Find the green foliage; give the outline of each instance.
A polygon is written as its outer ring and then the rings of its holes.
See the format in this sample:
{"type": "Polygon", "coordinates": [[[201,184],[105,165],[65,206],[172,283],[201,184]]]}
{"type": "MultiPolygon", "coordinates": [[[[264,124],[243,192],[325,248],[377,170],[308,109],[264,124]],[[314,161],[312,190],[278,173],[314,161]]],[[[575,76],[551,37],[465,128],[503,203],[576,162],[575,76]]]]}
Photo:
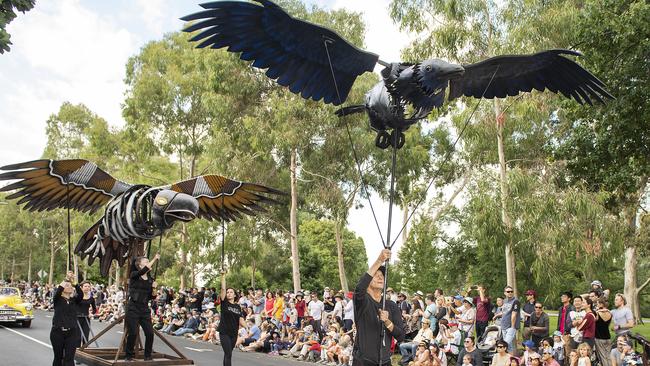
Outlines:
{"type": "MultiPolygon", "coordinates": [[[[299,228],[301,239],[299,246],[302,283],[303,288],[311,290],[321,290],[327,286],[338,289],[340,288],[340,282],[338,278],[338,270],[334,222],[325,220],[308,220],[302,222],[299,228]]],[[[347,278],[354,284],[367,270],[368,261],[363,240],[347,229],[342,232],[344,256],[344,262],[347,278]]]]}
{"type": "Polygon", "coordinates": [[[32,9],[35,4],[35,0],[2,0],[0,3],[0,54],[10,51],[10,45],[12,44],[10,40],[10,35],[6,30],[7,24],[14,20],[17,16],[16,12],[20,12],[24,13],[32,9]]]}

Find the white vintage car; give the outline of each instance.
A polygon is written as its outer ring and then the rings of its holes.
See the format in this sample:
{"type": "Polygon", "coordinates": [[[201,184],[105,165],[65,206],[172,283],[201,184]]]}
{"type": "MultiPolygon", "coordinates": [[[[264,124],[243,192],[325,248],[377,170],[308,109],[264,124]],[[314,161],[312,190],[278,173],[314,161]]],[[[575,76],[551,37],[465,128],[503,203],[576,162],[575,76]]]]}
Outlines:
{"type": "Polygon", "coordinates": [[[0,287],[0,324],[9,322],[14,323],[21,323],[23,327],[30,327],[33,317],[32,304],[22,298],[19,288],[9,287],[0,287]]]}

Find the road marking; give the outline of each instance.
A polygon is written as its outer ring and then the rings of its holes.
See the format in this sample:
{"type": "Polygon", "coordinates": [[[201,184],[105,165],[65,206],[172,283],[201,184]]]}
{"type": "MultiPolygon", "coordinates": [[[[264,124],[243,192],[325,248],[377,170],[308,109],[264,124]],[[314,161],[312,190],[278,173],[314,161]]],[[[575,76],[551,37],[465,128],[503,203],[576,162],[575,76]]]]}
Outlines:
{"type": "Polygon", "coordinates": [[[199,352],[210,352],[214,350],[210,349],[200,349],[189,347],[186,346],[185,348],[192,351],[199,352]]]}
{"type": "Polygon", "coordinates": [[[6,327],[2,325],[0,325],[0,327],[1,327],[9,331],[19,335],[30,340],[49,348],[52,348],[52,346],[48,344],[36,339],[26,335],[22,333],[6,327]]]}

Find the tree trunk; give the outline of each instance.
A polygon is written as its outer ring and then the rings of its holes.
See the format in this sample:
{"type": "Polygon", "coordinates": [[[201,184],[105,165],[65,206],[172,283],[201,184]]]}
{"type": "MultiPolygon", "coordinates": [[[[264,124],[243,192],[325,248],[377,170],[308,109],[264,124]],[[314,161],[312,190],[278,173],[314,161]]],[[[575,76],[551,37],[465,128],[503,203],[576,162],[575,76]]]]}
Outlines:
{"type": "Polygon", "coordinates": [[[253,289],[257,288],[255,286],[255,279],[256,267],[256,263],[255,256],[253,256],[251,266],[251,286],[253,289]]]}
{"type": "Polygon", "coordinates": [[[113,283],[113,265],[111,265],[110,269],[109,267],[108,282],[108,286],[110,289],[110,287],[113,283]]]}
{"type": "Polygon", "coordinates": [[[625,247],[624,294],[628,305],[631,309],[636,322],[637,322],[641,319],[640,312],[640,308],[637,295],[637,248],[633,245],[625,247]]]}
{"type": "Polygon", "coordinates": [[[191,268],[191,282],[190,287],[193,288],[195,287],[196,275],[196,268],[195,266],[194,259],[192,259],[191,268]]]}
{"type": "Polygon", "coordinates": [[[404,204],[403,211],[403,223],[402,223],[404,230],[403,228],[402,235],[402,245],[404,246],[406,243],[408,236],[408,229],[407,224],[408,222],[409,208],[408,204],[404,204]]]}
{"type": "Polygon", "coordinates": [[[290,237],[292,261],[292,269],[294,293],[297,293],[301,288],[298,245],[297,238],[297,186],[296,157],[297,153],[295,147],[291,152],[290,169],[291,177],[290,181],[291,191],[290,224],[290,237]]]}
{"type": "Polygon", "coordinates": [[[15,277],[15,258],[12,258],[11,272],[10,281],[12,283],[14,283],[15,277]]]}
{"type": "Polygon", "coordinates": [[[342,223],[339,222],[338,218],[334,223],[335,225],[335,235],[337,246],[337,250],[338,266],[341,288],[346,294],[349,291],[347,277],[345,272],[344,259],[343,246],[343,242],[341,230],[342,223]]]}
{"type": "Polygon", "coordinates": [[[79,277],[78,272],[78,260],[77,256],[73,254],[72,256],[73,260],[73,261],[74,270],[73,268],[75,279],[76,281],[79,277]]]}
{"type": "Polygon", "coordinates": [[[55,252],[55,244],[56,242],[51,239],[50,240],[50,260],[49,271],[48,284],[51,285],[53,284],[54,268],[55,252]]]}
{"type": "Polygon", "coordinates": [[[509,193],[507,183],[507,169],[505,155],[503,134],[504,124],[504,119],[501,113],[498,101],[494,99],[494,110],[497,128],[497,139],[499,163],[499,179],[501,195],[501,215],[506,237],[505,250],[507,285],[512,286],[516,297],[517,295],[516,270],[514,253],[511,234],[512,228],[512,222],[507,209],[507,202],[509,197],[509,193]]]}
{"type": "Polygon", "coordinates": [[[116,265],[115,274],[115,284],[119,289],[119,287],[121,284],[120,272],[121,267],[118,265],[116,265]]]}
{"type": "Polygon", "coordinates": [[[28,257],[27,283],[30,284],[31,284],[32,280],[32,275],[31,277],[32,271],[32,250],[30,246],[28,257]]]}
{"type": "Polygon", "coordinates": [[[3,259],[2,262],[0,264],[0,280],[5,280],[5,263],[3,259]]]}
{"type": "Polygon", "coordinates": [[[638,276],[637,269],[638,251],[637,247],[638,243],[637,236],[638,231],[637,218],[638,210],[641,204],[641,200],[643,199],[648,181],[648,177],[640,177],[637,193],[631,197],[628,205],[623,210],[622,214],[626,222],[627,230],[625,242],[624,293],[627,303],[630,308],[637,323],[641,322],[640,305],[638,299],[640,291],[648,285],[648,280],[642,285],[638,287],[638,276]]]}

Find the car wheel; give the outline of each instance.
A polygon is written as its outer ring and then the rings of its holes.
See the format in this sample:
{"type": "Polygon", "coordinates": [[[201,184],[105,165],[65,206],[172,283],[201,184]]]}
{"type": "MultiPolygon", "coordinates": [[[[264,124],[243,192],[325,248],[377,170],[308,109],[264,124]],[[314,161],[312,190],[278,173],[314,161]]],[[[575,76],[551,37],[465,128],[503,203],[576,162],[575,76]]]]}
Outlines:
{"type": "Polygon", "coordinates": [[[31,320],[26,320],[28,321],[22,321],[22,327],[25,328],[30,328],[31,324],[31,320]]]}

